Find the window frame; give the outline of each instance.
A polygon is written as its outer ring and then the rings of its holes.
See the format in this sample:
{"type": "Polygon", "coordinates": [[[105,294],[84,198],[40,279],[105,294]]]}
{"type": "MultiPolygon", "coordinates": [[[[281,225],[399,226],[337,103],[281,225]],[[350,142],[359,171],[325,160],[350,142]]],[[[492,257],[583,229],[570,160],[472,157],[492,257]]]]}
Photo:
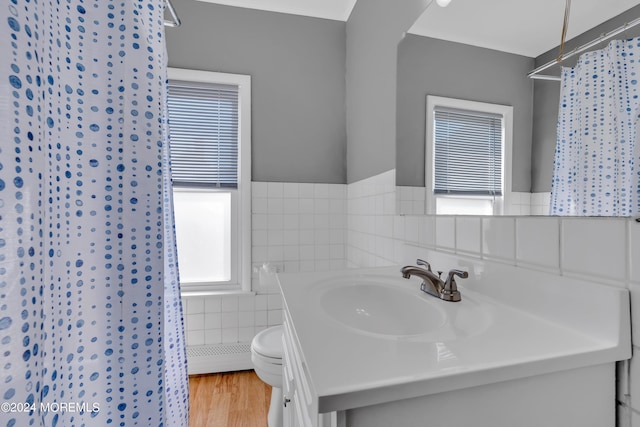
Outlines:
{"type": "Polygon", "coordinates": [[[426,96],[425,164],[426,214],[437,214],[437,199],[453,198],[458,199],[493,200],[493,215],[504,215],[510,202],[512,190],[512,155],[513,133],[513,107],[506,105],[430,95],[426,96]],[[484,112],[492,114],[502,115],[503,132],[502,161],[502,196],[479,196],[434,194],[435,172],[435,129],[434,112],[437,107],[478,112],[484,112]]]}
{"type": "Polygon", "coordinates": [[[218,189],[210,188],[198,188],[194,186],[176,186],[181,191],[207,191],[231,193],[232,202],[231,207],[232,235],[237,237],[231,241],[232,261],[232,280],[228,282],[186,283],[181,283],[181,291],[183,295],[227,293],[232,292],[251,292],[251,140],[251,76],[247,75],[216,72],[168,67],[168,80],[178,80],[205,83],[233,85],[238,86],[238,182],[237,189],[223,188],[218,189]]]}

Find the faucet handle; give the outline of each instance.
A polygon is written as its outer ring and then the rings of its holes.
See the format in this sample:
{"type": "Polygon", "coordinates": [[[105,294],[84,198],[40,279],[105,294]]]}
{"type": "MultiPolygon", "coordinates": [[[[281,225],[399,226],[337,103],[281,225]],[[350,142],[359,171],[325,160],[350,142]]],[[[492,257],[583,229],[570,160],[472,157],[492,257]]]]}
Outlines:
{"type": "Polygon", "coordinates": [[[421,259],[417,259],[416,264],[420,266],[425,266],[427,270],[428,271],[432,271],[431,268],[430,263],[426,261],[421,259]]]}
{"type": "Polygon", "coordinates": [[[447,300],[452,301],[461,301],[461,296],[459,291],[458,291],[456,282],[454,276],[458,276],[462,278],[468,278],[468,272],[455,269],[449,270],[448,276],[445,282],[443,292],[442,290],[442,295],[446,297],[447,300]]]}
{"type": "Polygon", "coordinates": [[[457,290],[457,287],[454,276],[457,276],[463,278],[468,278],[468,273],[469,272],[456,269],[453,269],[449,271],[445,284],[445,289],[447,289],[451,291],[457,290]]]}

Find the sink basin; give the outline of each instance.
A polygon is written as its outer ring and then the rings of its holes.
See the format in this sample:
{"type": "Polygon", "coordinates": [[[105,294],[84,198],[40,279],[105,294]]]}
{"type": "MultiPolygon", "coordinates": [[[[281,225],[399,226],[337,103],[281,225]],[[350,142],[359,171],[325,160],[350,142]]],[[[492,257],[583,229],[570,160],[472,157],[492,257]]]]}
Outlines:
{"type": "Polygon", "coordinates": [[[430,301],[433,297],[422,295],[419,290],[390,284],[372,279],[366,278],[362,279],[340,280],[325,284],[321,289],[319,299],[320,306],[327,315],[345,326],[367,333],[391,336],[402,336],[423,334],[433,331],[442,327],[446,320],[445,313],[436,305],[442,301],[430,301]]]}

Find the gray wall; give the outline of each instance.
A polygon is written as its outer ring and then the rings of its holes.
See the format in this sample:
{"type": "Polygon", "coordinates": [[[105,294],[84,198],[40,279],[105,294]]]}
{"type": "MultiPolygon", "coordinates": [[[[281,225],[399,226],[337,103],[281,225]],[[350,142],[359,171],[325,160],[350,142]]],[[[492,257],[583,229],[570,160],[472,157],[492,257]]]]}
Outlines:
{"type": "Polygon", "coordinates": [[[396,106],[396,49],[403,32],[408,28],[429,4],[432,0],[403,0],[398,2],[386,0],[358,0],[347,23],[346,88],[348,150],[347,151],[347,182],[351,183],[395,168],[396,106]]]}
{"type": "MultiPolygon", "coordinates": [[[[556,142],[556,132],[560,86],[560,82],[536,80],[534,90],[533,134],[532,155],[532,192],[550,191],[556,142]]],[[[635,7],[595,28],[576,37],[565,44],[565,52],[569,52],[575,48],[597,38],[602,34],[610,31],[640,16],[640,5],[635,7]]],[[[555,48],[536,58],[535,67],[541,66],[557,57],[559,49],[555,48]]],[[[640,36],[640,29],[636,27],[615,38],[640,36]]],[[[560,75],[559,66],[554,66],[541,74],[560,75]]],[[[579,55],[563,62],[563,66],[574,66],[579,55]]],[[[593,48],[598,49],[609,43],[607,41],[593,48]]]]}
{"type": "Polygon", "coordinates": [[[169,66],[202,70],[245,74],[252,75],[252,133],[252,179],[258,181],[346,183],[345,65],[346,45],[345,22],[312,18],[225,6],[190,0],[173,0],[183,24],[180,28],[166,28],[166,35],[169,66]]]}
{"type": "Polygon", "coordinates": [[[408,186],[425,186],[425,142],[426,94],[514,106],[513,168],[513,191],[531,191],[531,160],[533,84],[525,75],[533,68],[533,58],[467,45],[409,34],[400,43],[398,49],[398,62],[396,184],[408,186]]]}

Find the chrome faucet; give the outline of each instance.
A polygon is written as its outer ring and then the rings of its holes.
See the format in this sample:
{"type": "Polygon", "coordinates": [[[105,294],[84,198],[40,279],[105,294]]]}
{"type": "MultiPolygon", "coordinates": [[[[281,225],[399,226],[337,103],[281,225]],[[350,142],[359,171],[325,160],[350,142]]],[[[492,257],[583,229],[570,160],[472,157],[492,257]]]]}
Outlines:
{"type": "Polygon", "coordinates": [[[411,266],[406,266],[401,269],[402,276],[407,279],[413,275],[420,277],[423,281],[420,289],[425,292],[431,295],[446,301],[456,302],[461,300],[461,295],[457,288],[457,286],[454,275],[463,278],[468,278],[468,272],[455,269],[449,271],[446,281],[443,281],[439,276],[432,272],[430,264],[426,261],[418,259],[417,264],[426,268],[411,266]]]}

